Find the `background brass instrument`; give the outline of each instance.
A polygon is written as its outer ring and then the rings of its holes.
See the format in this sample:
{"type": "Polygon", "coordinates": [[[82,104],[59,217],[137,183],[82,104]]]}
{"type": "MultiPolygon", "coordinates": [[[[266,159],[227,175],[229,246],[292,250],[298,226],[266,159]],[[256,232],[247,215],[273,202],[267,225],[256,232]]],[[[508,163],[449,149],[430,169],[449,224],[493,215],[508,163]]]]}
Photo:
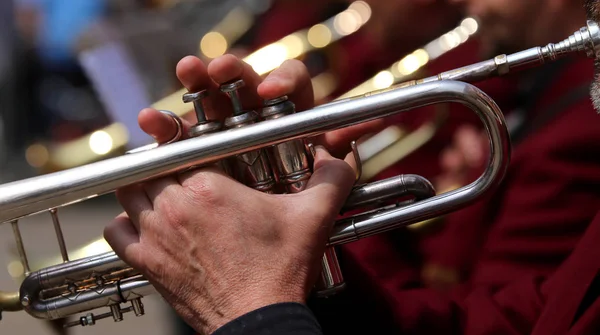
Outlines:
{"type": "MultiPolygon", "coordinates": [[[[375,205],[376,209],[337,221],[329,241],[331,247],[442,215],[466,206],[495,188],[500,183],[508,165],[510,148],[507,128],[501,111],[485,93],[468,83],[550,62],[567,55],[580,54],[596,59],[600,53],[600,27],[589,20],[587,25],[562,42],[529,49],[515,54],[498,56],[493,59],[361,96],[337,101],[295,114],[292,106],[284,97],[267,102],[257,120],[257,114],[234,108],[236,114],[224,123],[228,130],[221,130],[213,121],[198,122],[194,132],[198,137],[60,172],[0,185],[0,222],[11,222],[23,264],[28,264],[17,222],[18,218],[50,211],[64,263],[33,272],[29,272],[18,293],[3,293],[0,297],[0,310],[6,311],[23,309],[34,317],[52,320],[105,307],[111,309],[107,313],[96,315],[89,313],[70,325],[91,325],[101,318],[111,317],[116,321],[123,319],[123,313],[132,311],[137,316],[144,314],[140,298],[154,292],[147,280],[111,252],[76,260],[69,260],[57,214],[57,208],[112,192],[119,187],[184,170],[191,167],[219,162],[234,162],[231,170],[244,172],[239,180],[261,191],[275,191],[279,186],[290,192],[302,191],[303,178],[310,175],[310,167],[306,162],[310,157],[310,150],[303,148],[303,140],[325,132],[437,103],[458,102],[473,110],[480,118],[490,141],[490,154],[486,171],[471,184],[450,192],[430,197],[432,189],[427,181],[417,176],[399,176],[378,182],[355,187],[346,203],[347,208],[363,208],[375,205]],[[380,201],[394,199],[411,194],[415,199],[413,203],[378,207],[380,201]],[[260,159],[266,151],[275,156],[274,163],[260,159]],[[284,160],[286,156],[294,157],[297,164],[284,160]],[[242,165],[249,157],[253,157],[252,164],[242,165]],[[130,307],[120,308],[122,303],[129,303],[130,307]]],[[[235,89],[244,83],[235,82],[223,87],[237,107],[235,89]]],[[[340,278],[326,274],[322,278],[325,284],[341,284],[340,278]]],[[[185,101],[196,101],[202,98],[202,92],[190,92],[185,101]]],[[[199,120],[205,120],[199,107],[196,111],[199,120]]],[[[325,269],[330,269],[330,263],[324,261],[325,269]]]]}
{"type": "MultiPolygon", "coordinates": [[[[286,60],[297,58],[313,50],[324,48],[347,36],[352,35],[368,22],[371,16],[370,7],[363,1],[354,1],[347,9],[324,21],[307,28],[295,32],[277,41],[259,49],[244,58],[244,61],[251,65],[258,74],[263,75],[270,72],[286,60]]],[[[29,146],[25,153],[28,163],[43,173],[59,171],[123,154],[130,148],[131,136],[125,124],[115,122],[90,134],[69,142],[58,144],[36,143],[29,146]],[[78,155],[71,155],[76,151],[78,155]]],[[[241,5],[231,9],[219,23],[199,39],[197,54],[206,59],[215,58],[225,53],[236,41],[240,36],[252,26],[255,14],[241,5]]],[[[190,106],[183,103],[181,97],[185,90],[181,89],[153,103],[151,107],[160,110],[169,110],[179,116],[183,116],[191,111],[190,106]]],[[[331,74],[324,73],[312,79],[317,92],[316,98],[333,89],[331,74]]],[[[136,114],[139,108],[130,112],[136,114]]]]}

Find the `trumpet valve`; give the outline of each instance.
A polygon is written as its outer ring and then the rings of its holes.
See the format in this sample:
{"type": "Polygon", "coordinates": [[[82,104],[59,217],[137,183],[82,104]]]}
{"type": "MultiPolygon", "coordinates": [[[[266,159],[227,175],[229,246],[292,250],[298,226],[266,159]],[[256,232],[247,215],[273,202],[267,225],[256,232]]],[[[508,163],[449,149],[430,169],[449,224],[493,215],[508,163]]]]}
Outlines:
{"type": "Polygon", "coordinates": [[[182,97],[183,103],[193,103],[194,108],[198,123],[203,123],[207,121],[206,115],[203,103],[203,99],[208,96],[208,90],[201,90],[203,91],[185,93],[182,97]]]}
{"type": "MultiPolygon", "coordinates": [[[[265,149],[260,149],[237,155],[230,159],[230,172],[235,179],[256,190],[266,193],[275,193],[275,182],[270,162],[265,149]]],[[[244,127],[258,122],[258,114],[254,111],[244,111],[237,90],[245,85],[242,80],[238,80],[231,83],[222,85],[220,90],[229,96],[232,102],[234,111],[233,116],[226,118],[224,124],[226,129],[231,129],[244,127]]]]}
{"type": "MultiPolygon", "coordinates": [[[[288,193],[299,193],[305,189],[312,174],[312,170],[308,161],[309,154],[313,154],[313,161],[315,156],[311,148],[308,151],[303,140],[297,139],[275,145],[270,148],[270,154],[273,160],[279,176],[279,181],[285,188],[288,193]]],[[[316,285],[315,289],[317,297],[328,297],[336,294],[345,288],[345,283],[337,256],[335,248],[331,247],[326,249],[322,259],[322,269],[319,281],[316,285]]],[[[264,106],[261,112],[261,117],[266,120],[276,119],[288,115],[295,113],[295,105],[289,100],[287,96],[284,96],[273,99],[264,101],[264,106]]]]}
{"type": "Polygon", "coordinates": [[[222,85],[221,84],[220,89],[223,93],[227,94],[231,101],[233,106],[233,114],[236,116],[245,113],[242,105],[239,93],[239,89],[245,87],[245,82],[242,80],[238,80],[222,85]]]}
{"type": "MultiPolygon", "coordinates": [[[[303,140],[298,139],[272,146],[269,152],[276,170],[276,175],[278,175],[278,180],[285,188],[288,193],[297,193],[304,190],[312,173],[308,159],[307,152],[303,140]]],[[[264,106],[261,112],[261,117],[266,120],[276,119],[288,115],[295,113],[295,105],[289,101],[287,95],[273,99],[264,101],[264,106]]]]}
{"type": "Polygon", "coordinates": [[[208,95],[208,90],[201,90],[203,91],[185,93],[182,98],[184,103],[193,103],[194,109],[197,119],[197,123],[189,129],[188,134],[189,137],[198,137],[210,133],[216,132],[222,129],[222,123],[217,121],[209,121],[206,115],[204,106],[203,101],[208,95]]]}

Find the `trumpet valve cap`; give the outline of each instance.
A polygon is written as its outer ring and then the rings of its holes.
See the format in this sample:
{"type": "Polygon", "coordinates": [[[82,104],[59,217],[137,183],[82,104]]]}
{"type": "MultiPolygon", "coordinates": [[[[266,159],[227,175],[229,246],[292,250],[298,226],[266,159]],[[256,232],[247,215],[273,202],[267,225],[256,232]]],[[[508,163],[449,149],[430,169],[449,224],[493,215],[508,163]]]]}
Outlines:
{"type": "Polygon", "coordinates": [[[207,97],[208,95],[208,91],[206,90],[201,90],[203,91],[185,93],[182,98],[184,103],[188,103],[198,101],[203,99],[207,97]]]}
{"type": "Polygon", "coordinates": [[[192,102],[194,105],[194,109],[199,123],[207,122],[207,120],[203,104],[202,105],[202,100],[208,96],[208,91],[206,90],[195,92],[191,92],[184,94],[182,99],[184,103],[188,103],[192,102]]]}
{"type": "Polygon", "coordinates": [[[224,84],[220,86],[220,90],[224,93],[228,95],[232,103],[233,107],[233,112],[235,116],[243,114],[244,112],[238,90],[246,85],[243,80],[237,80],[232,82],[224,84]]]}
{"type": "Polygon", "coordinates": [[[223,84],[220,86],[220,90],[225,93],[230,93],[236,91],[241,88],[245,86],[245,82],[244,81],[240,79],[229,83],[223,84]]]}
{"type": "Polygon", "coordinates": [[[289,101],[287,96],[282,96],[276,98],[263,101],[263,107],[261,111],[261,116],[266,119],[276,118],[281,116],[295,113],[295,105],[290,101],[289,101]]]}
{"type": "Polygon", "coordinates": [[[288,100],[288,97],[284,95],[284,96],[279,97],[272,99],[264,100],[263,104],[266,108],[267,107],[279,104],[284,102],[288,100]]]}

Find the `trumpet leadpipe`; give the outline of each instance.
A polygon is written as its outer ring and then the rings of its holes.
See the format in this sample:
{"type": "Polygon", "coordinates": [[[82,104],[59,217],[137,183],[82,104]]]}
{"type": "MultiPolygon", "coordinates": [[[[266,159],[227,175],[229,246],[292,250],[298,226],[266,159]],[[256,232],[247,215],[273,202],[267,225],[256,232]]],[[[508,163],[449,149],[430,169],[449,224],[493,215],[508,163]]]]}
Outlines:
{"type": "Polygon", "coordinates": [[[542,47],[534,47],[508,55],[499,55],[492,59],[484,61],[450,71],[443,72],[438,75],[415,81],[416,84],[439,80],[455,80],[467,82],[478,82],[493,77],[524,70],[542,65],[546,63],[555,61],[558,59],[572,55],[583,54],[590,58],[598,58],[600,55],[600,27],[595,21],[587,21],[587,25],[564,40],[558,43],[551,43],[542,47]]]}

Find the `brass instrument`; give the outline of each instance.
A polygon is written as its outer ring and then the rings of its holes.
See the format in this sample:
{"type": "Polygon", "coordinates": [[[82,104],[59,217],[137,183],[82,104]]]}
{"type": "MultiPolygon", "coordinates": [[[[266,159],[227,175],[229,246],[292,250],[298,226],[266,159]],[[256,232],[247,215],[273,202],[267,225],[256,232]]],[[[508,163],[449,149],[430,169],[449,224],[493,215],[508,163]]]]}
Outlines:
{"type": "MultiPolygon", "coordinates": [[[[436,115],[435,119],[424,124],[410,134],[399,125],[393,125],[372,137],[358,144],[358,149],[362,162],[361,182],[366,182],[384,169],[415,151],[430,140],[445,120],[447,114],[443,111],[436,115]]],[[[338,98],[342,99],[389,87],[394,84],[414,78],[422,67],[468,41],[478,30],[478,23],[473,18],[465,18],[458,26],[399,60],[391,66],[338,98]]],[[[265,69],[272,70],[274,65],[283,61],[282,57],[269,57],[268,49],[278,49],[292,50],[286,56],[296,56],[299,52],[303,53],[312,45],[308,41],[308,33],[313,27],[293,33],[267,47],[258,50],[245,60],[262,73],[265,69]],[[294,42],[305,41],[300,46],[294,42]]],[[[238,10],[234,10],[212,31],[204,36],[202,52],[206,57],[221,55],[225,48],[212,49],[208,47],[210,37],[229,44],[236,39],[225,32],[232,22],[241,18],[238,10]]],[[[71,154],[75,151],[79,152],[85,144],[76,140],[70,145],[64,145],[51,152],[49,162],[63,162],[59,170],[67,167],[80,165],[82,159],[71,154]]],[[[360,24],[364,25],[370,18],[369,5],[361,1],[355,1],[347,11],[329,21],[328,29],[337,29],[348,24],[345,20],[360,12],[360,24]]],[[[335,85],[335,78],[330,72],[324,72],[312,78],[315,100],[319,101],[329,95],[335,85]]],[[[103,238],[99,238],[77,249],[69,251],[75,258],[82,258],[94,254],[111,251],[110,247],[103,238]]],[[[172,95],[156,103],[154,107],[164,110],[179,109],[182,116],[188,110],[187,105],[172,95]]],[[[114,135],[127,132],[120,124],[115,124],[104,129],[106,139],[122,138],[114,135]]],[[[60,261],[60,256],[54,256],[39,263],[43,265],[54,264],[60,261]]],[[[22,280],[23,271],[13,271],[15,279],[22,280]]],[[[30,146],[30,151],[44,151],[43,146],[30,146]]],[[[422,224],[414,224],[409,228],[420,227],[422,224]]],[[[340,38],[339,33],[331,43],[340,38]]],[[[94,136],[89,139],[91,146],[94,136]]],[[[124,150],[120,144],[116,146],[124,150]]],[[[347,30],[348,34],[354,30],[347,30]]]]}
{"type": "Polygon", "coordinates": [[[0,222],[11,223],[21,258],[28,273],[18,293],[0,293],[0,311],[24,310],[33,317],[54,320],[85,312],[89,313],[67,326],[92,325],[98,320],[111,317],[116,321],[122,320],[124,312],[132,312],[138,316],[145,314],[140,298],[155,292],[148,281],[136,270],[126,264],[112,252],[69,261],[57,213],[57,208],[112,192],[118,188],[206,164],[221,163],[240,181],[263,192],[301,192],[310,174],[310,145],[305,145],[305,140],[323,133],[437,103],[458,102],[473,110],[480,118],[490,143],[490,154],[485,171],[476,181],[459,189],[436,196],[430,183],[420,176],[402,175],[369,184],[355,186],[346,202],[345,209],[377,207],[372,210],[336,221],[328,243],[329,250],[323,261],[323,273],[316,292],[328,295],[344,284],[332,247],[439,216],[467,206],[499,185],[507,169],[510,155],[510,141],[504,117],[496,104],[482,91],[468,83],[540,65],[568,55],[583,54],[594,59],[600,55],[600,27],[589,20],[587,25],[560,43],[530,49],[510,55],[501,55],[492,59],[380,91],[323,105],[295,114],[293,104],[284,97],[266,102],[262,111],[244,111],[235,92],[244,82],[237,81],[221,86],[233,102],[235,113],[223,123],[205,119],[202,108],[203,91],[185,93],[184,100],[193,103],[199,121],[192,130],[193,138],[59,172],[0,185],[0,222]],[[30,273],[17,219],[48,211],[51,215],[64,262],[30,273]],[[413,202],[390,205],[379,205],[383,202],[408,196],[415,198],[413,202]],[[108,307],[108,312],[97,315],[89,311],[108,307]],[[121,304],[131,305],[122,309],[121,304]]]}
{"type": "MultiPolygon", "coordinates": [[[[354,34],[369,21],[371,14],[370,6],[363,1],[353,1],[347,9],[322,22],[295,32],[255,51],[243,59],[247,63],[260,75],[267,74],[287,60],[297,58],[313,50],[324,48],[347,36],[354,34]]],[[[30,165],[44,172],[54,172],[124,154],[130,141],[130,134],[123,124],[115,122],[92,133],[62,144],[51,145],[36,143],[28,147],[25,154],[30,165]],[[78,155],[71,154],[78,151],[78,155]]],[[[244,29],[249,29],[253,20],[252,14],[242,7],[236,7],[215,27],[201,38],[199,45],[199,54],[204,58],[215,58],[225,53],[232,44],[241,36],[244,29]]],[[[187,104],[182,102],[180,97],[187,92],[181,89],[153,103],[150,107],[160,110],[169,110],[180,117],[192,111],[187,104]]],[[[315,87],[326,78],[326,75],[314,77],[315,87]]]]}

